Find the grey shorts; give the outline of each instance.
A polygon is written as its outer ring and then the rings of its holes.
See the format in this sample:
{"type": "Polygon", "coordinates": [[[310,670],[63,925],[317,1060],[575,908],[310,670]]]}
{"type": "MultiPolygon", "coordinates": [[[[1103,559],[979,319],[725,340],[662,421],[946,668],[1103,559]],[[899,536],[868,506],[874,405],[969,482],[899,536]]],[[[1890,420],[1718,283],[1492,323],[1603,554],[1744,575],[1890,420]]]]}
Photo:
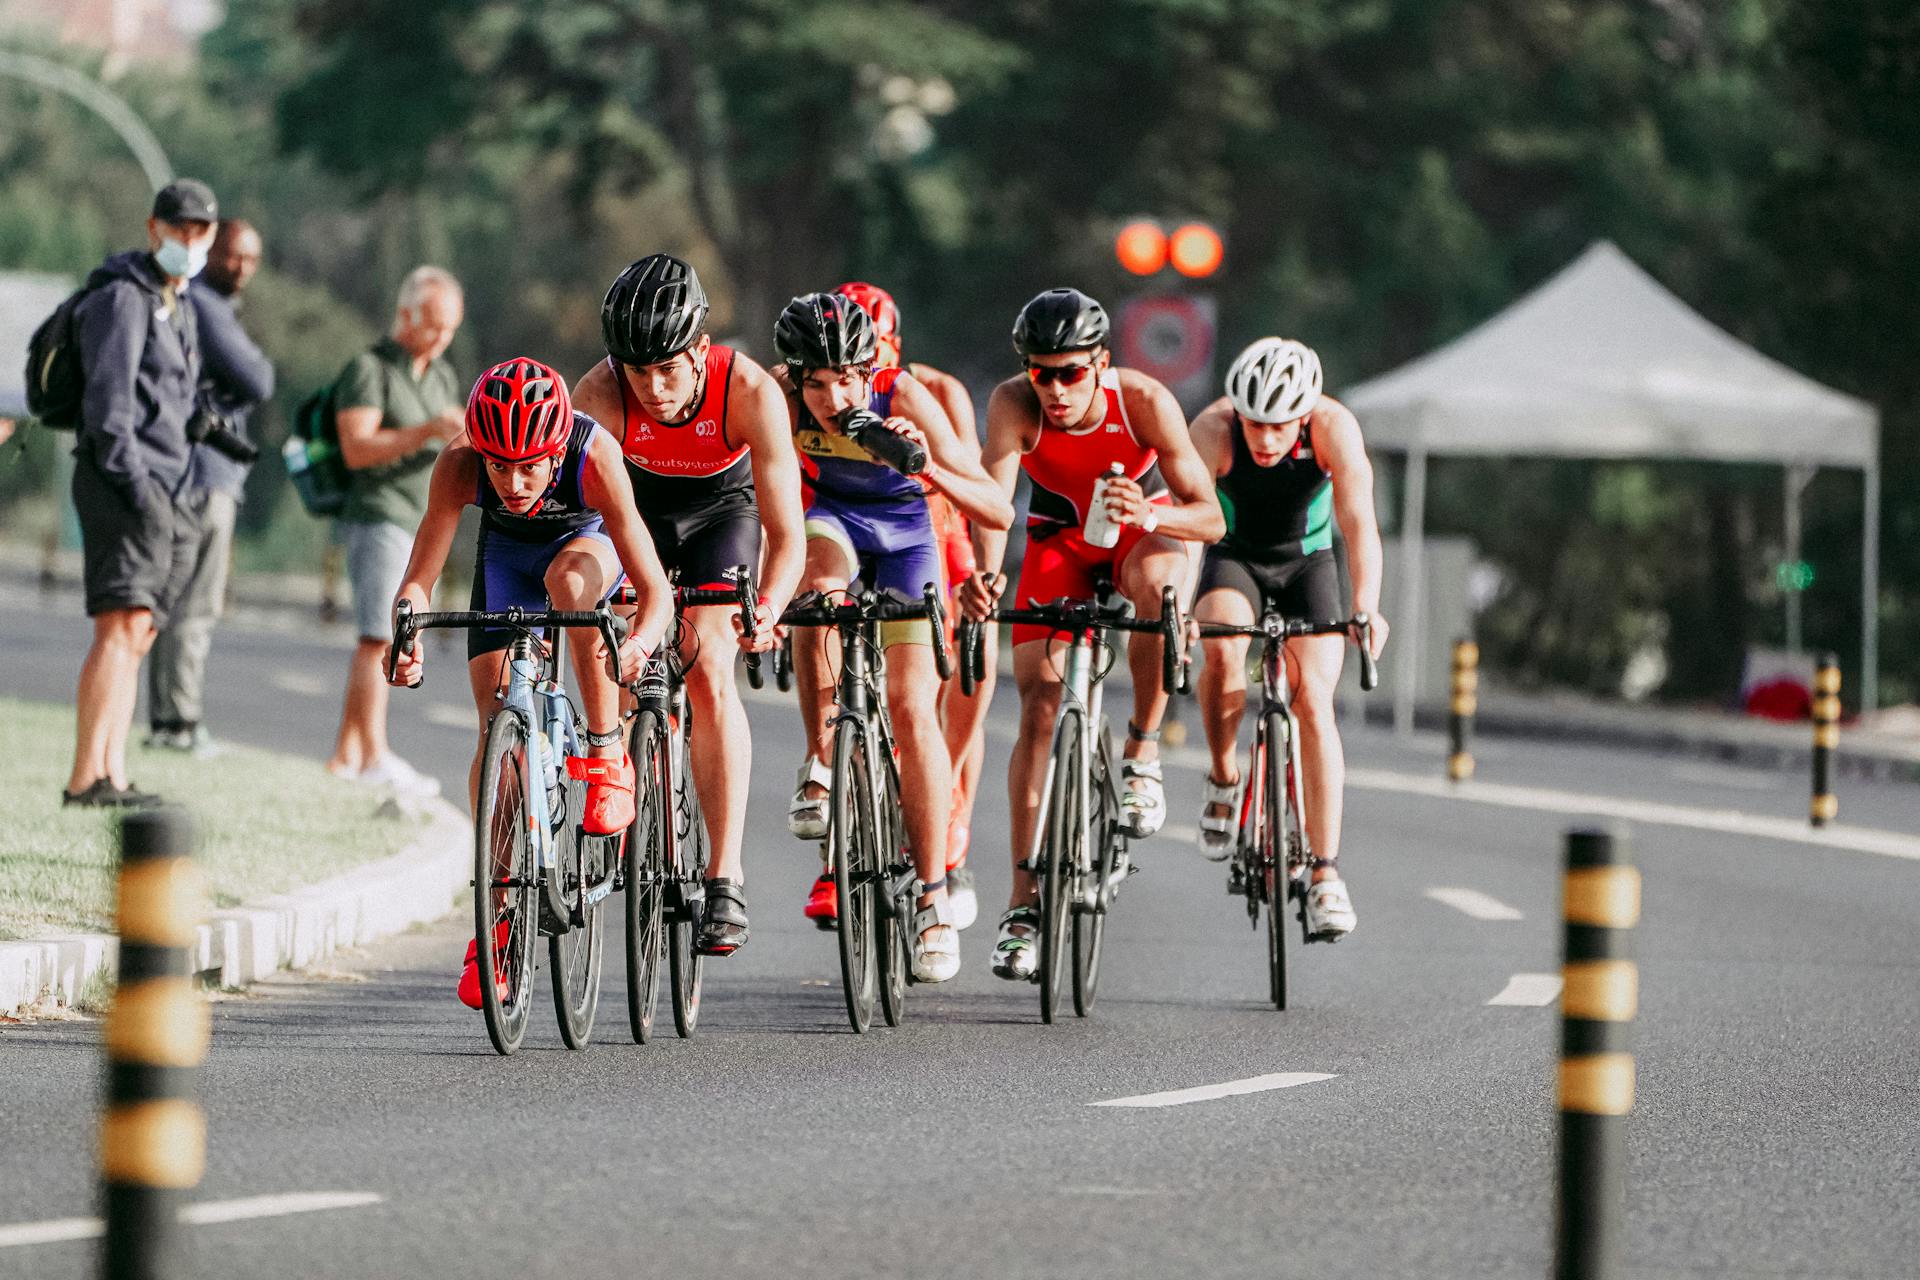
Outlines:
{"type": "Polygon", "coordinates": [[[155,629],[164,629],[191,582],[199,545],[199,521],[193,507],[176,502],[152,511],[137,510],[86,456],[75,456],[72,494],[82,536],[85,607],[88,616],[126,609],[149,609],[155,629]]]}
{"type": "Polygon", "coordinates": [[[337,521],[334,536],[345,552],[346,567],[352,593],[353,618],[359,638],[387,642],[392,640],[392,611],[412,551],[414,533],[388,522],[357,522],[337,521]]]}

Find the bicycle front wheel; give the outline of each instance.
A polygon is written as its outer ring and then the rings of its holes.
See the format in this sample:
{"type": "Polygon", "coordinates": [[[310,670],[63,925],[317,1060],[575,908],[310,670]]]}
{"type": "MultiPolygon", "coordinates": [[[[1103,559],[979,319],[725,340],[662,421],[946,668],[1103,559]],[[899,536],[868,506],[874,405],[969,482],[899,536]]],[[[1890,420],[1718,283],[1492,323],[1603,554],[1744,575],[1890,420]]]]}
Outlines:
{"type": "Polygon", "coordinates": [[[631,1033],[636,1043],[646,1044],[653,1039],[660,967],[663,951],[663,908],[666,880],[665,826],[670,809],[670,786],[664,734],[658,713],[648,710],[638,714],[630,735],[630,757],[635,769],[635,819],[625,835],[624,865],[627,1001],[631,1033]]]}
{"type": "Polygon", "coordinates": [[[530,841],[528,810],[531,762],[526,726],[519,712],[507,708],[495,714],[488,726],[475,819],[474,884],[476,954],[485,1024],[494,1047],[502,1055],[514,1054],[524,1039],[530,1013],[538,931],[536,873],[530,841]]]}
{"type": "Polygon", "coordinates": [[[591,1040],[601,986],[604,938],[601,923],[602,901],[584,905],[585,893],[604,878],[609,841],[606,837],[587,835],[571,825],[585,794],[583,784],[570,785],[569,837],[554,874],[566,877],[565,891],[569,904],[581,902],[582,923],[549,937],[549,963],[558,1022],[563,1043],[570,1049],[584,1049],[591,1040]]]}
{"type": "Polygon", "coordinates": [[[1073,909],[1073,950],[1074,1006],[1077,1016],[1089,1015],[1096,998],[1107,909],[1115,894],[1113,881],[1122,843],[1107,727],[1103,722],[1099,730],[1090,796],[1094,821],[1081,827],[1091,865],[1073,909]]]}
{"type": "Polygon", "coordinates": [[[860,730],[845,722],[836,728],[827,852],[835,880],[839,947],[846,1006],[850,1023],[857,1033],[863,1033],[871,1024],[877,982],[875,900],[879,864],[876,833],[873,826],[873,794],[860,730]]]}
{"type": "Polygon", "coordinates": [[[876,848],[882,865],[880,877],[874,889],[875,951],[883,1016],[888,1026],[897,1027],[902,1023],[911,962],[909,933],[916,896],[912,891],[912,865],[902,866],[895,859],[907,860],[902,832],[903,822],[897,792],[889,788],[877,794],[874,801],[882,807],[876,848]]]}
{"type": "Polygon", "coordinates": [[[1068,957],[1073,948],[1071,916],[1074,904],[1077,867],[1083,862],[1076,843],[1085,836],[1079,797],[1087,779],[1081,728],[1077,712],[1063,709],[1055,741],[1057,748],[1053,764],[1053,782],[1044,819],[1045,840],[1039,868],[1042,917],[1039,967],[1043,1023],[1052,1024],[1067,997],[1070,969],[1068,957]]]}
{"type": "Polygon", "coordinates": [[[1288,982],[1286,944],[1292,882],[1290,846],[1285,808],[1289,801],[1286,772],[1289,749],[1289,723],[1278,711],[1267,714],[1261,732],[1261,761],[1262,813],[1259,822],[1260,853],[1258,870],[1266,900],[1270,998],[1278,1011],[1287,1009],[1288,982]]]}

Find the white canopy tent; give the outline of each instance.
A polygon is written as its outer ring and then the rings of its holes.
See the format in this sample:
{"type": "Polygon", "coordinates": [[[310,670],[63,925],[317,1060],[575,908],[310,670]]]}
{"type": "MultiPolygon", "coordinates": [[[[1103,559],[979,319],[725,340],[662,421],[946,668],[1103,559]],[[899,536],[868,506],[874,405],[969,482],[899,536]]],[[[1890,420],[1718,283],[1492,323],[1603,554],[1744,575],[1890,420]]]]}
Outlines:
{"type": "Polygon", "coordinates": [[[1556,456],[1601,459],[1675,458],[1780,464],[1788,469],[1788,542],[1797,544],[1799,492],[1816,466],[1860,469],[1864,478],[1862,706],[1876,707],[1879,508],[1878,412],[1869,404],[1823,386],[1764,356],[1708,322],[1610,243],[1602,240],[1545,283],[1472,331],[1418,360],[1351,389],[1342,399],[1358,416],[1370,448],[1407,454],[1397,626],[1411,642],[1397,646],[1394,705],[1396,727],[1412,727],[1416,653],[1422,636],[1422,550],[1427,460],[1432,455],[1556,456]]]}

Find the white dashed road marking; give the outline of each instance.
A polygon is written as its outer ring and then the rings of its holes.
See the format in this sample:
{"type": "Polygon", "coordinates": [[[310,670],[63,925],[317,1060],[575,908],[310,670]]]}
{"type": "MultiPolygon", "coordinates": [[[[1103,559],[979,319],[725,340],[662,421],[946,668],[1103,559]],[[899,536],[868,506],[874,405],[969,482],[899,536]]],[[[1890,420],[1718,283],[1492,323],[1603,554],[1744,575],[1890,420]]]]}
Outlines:
{"type": "Polygon", "coordinates": [[[438,726],[472,731],[476,726],[476,713],[473,707],[450,703],[435,702],[427,705],[423,716],[428,722],[438,726]]]}
{"type": "Polygon", "coordinates": [[[1460,911],[1476,919],[1491,921],[1516,921],[1524,918],[1520,911],[1488,895],[1472,889],[1453,887],[1433,887],[1424,891],[1424,896],[1460,911]]]}
{"type": "Polygon", "coordinates": [[[1524,973],[1513,975],[1502,990],[1485,1003],[1492,1006],[1538,1007],[1548,1005],[1558,998],[1562,985],[1561,976],[1554,974],[1524,973]]]}
{"type": "MultiPolygon", "coordinates": [[[[309,1192],[200,1203],[181,1209],[181,1222],[193,1225],[204,1225],[338,1209],[361,1207],[382,1202],[381,1194],[367,1192],[309,1192]]],[[[105,1225],[99,1218],[72,1218],[0,1227],[0,1248],[99,1238],[105,1225]]]]}
{"type": "Polygon", "coordinates": [[[1093,1102],[1087,1105],[1099,1107],[1156,1108],[1175,1106],[1258,1092],[1288,1088],[1333,1079],[1337,1076],[1324,1073],[1292,1072],[1270,1074],[1205,1086],[1093,1102]]]}
{"type": "Polygon", "coordinates": [[[306,672],[290,671],[278,671],[269,678],[273,687],[284,692],[307,697],[320,697],[339,690],[342,682],[335,680],[329,680],[306,672]]]}

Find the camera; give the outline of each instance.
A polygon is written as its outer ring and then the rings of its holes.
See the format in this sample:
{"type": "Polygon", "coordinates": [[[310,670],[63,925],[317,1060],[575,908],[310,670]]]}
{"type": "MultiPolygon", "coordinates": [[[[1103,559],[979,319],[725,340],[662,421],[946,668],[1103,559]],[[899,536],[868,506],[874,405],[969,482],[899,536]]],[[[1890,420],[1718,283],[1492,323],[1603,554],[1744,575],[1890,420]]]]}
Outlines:
{"type": "Polygon", "coordinates": [[[881,417],[868,409],[856,406],[845,411],[836,419],[840,429],[846,436],[879,461],[906,476],[914,476],[925,470],[927,459],[925,449],[887,427],[881,417]]]}
{"type": "Polygon", "coordinates": [[[191,442],[205,445],[241,465],[250,465],[259,459],[259,449],[241,433],[235,430],[221,414],[202,403],[197,406],[186,425],[186,435],[191,442]]]}

